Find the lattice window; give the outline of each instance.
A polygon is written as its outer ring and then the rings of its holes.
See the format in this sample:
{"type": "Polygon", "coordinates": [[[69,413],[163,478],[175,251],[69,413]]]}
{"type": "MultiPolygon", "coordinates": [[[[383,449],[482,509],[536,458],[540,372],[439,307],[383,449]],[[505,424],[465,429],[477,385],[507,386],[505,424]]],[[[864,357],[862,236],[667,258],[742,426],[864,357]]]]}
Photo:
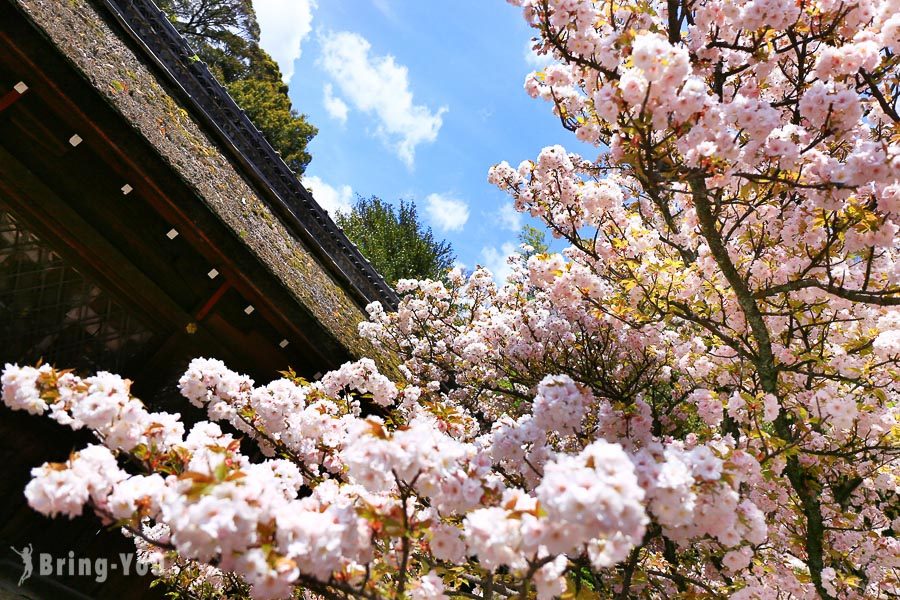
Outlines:
{"type": "Polygon", "coordinates": [[[67,263],[42,240],[22,226],[13,215],[0,206],[0,362],[35,363],[39,358],[58,366],[88,371],[103,369],[119,371],[143,349],[153,333],[125,308],[79,271],[67,263]]]}

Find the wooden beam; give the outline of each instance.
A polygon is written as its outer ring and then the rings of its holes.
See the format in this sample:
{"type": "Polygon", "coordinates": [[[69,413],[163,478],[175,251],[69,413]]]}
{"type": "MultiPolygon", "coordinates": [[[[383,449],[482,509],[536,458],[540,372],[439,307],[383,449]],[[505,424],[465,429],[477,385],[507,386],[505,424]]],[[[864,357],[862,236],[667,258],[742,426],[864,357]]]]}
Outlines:
{"type": "Polygon", "coordinates": [[[14,89],[8,92],[2,96],[0,96],[0,112],[2,112],[8,108],[22,97],[23,93],[22,93],[14,89]]]}
{"type": "Polygon", "coordinates": [[[203,320],[215,306],[225,293],[231,286],[230,281],[226,280],[210,297],[196,313],[195,318],[198,322],[203,320]]]}

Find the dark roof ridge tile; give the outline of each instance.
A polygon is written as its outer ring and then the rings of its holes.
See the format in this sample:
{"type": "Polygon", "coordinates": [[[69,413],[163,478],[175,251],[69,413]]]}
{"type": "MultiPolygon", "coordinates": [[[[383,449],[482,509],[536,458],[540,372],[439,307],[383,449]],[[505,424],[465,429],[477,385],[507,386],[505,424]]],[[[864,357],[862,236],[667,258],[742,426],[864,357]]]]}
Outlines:
{"type": "Polygon", "coordinates": [[[210,72],[206,65],[198,60],[188,44],[161,10],[150,0],[97,0],[112,16],[117,23],[184,97],[184,101],[242,166],[243,170],[272,202],[270,206],[293,232],[297,233],[330,271],[351,286],[353,294],[362,305],[378,300],[389,309],[397,307],[398,297],[396,293],[327,214],[247,116],[210,72]]]}

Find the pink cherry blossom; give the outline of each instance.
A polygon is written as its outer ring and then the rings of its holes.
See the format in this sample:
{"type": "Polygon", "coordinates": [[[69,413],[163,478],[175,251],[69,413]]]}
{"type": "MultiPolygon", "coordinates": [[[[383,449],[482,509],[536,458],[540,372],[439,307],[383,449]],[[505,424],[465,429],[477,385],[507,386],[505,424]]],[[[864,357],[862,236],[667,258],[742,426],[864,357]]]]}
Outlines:
{"type": "Polygon", "coordinates": [[[206,411],[207,420],[188,425],[177,414],[154,412],[131,394],[130,382],[107,372],[84,378],[52,367],[5,366],[1,396],[6,407],[93,433],[97,443],[34,469],[24,494],[32,508],[48,516],[94,513],[102,523],[120,525],[162,581],[184,594],[223,593],[236,586],[254,598],[554,598],[590,586],[599,597],[859,600],[900,595],[898,488],[900,477],[900,284],[897,234],[900,229],[900,116],[895,105],[900,4],[896,1],[610,2],[606,0],[511,0],[535,32],[534,48],[555,62],[525,78],[525,90],[600,155],[588,159],[557,145],[492,167],[487,178],[564,245],[559,252],[510,257],[510,277],[500,283],[485,269],[450,272],[444,281],[401,280],[396,311],[373,303],[358,331],[389,360],[363,358],[343,365],[312,383],[292,376],[260,385],[215,359],[196,358],[178,383],[186,401],[206,411]]]}

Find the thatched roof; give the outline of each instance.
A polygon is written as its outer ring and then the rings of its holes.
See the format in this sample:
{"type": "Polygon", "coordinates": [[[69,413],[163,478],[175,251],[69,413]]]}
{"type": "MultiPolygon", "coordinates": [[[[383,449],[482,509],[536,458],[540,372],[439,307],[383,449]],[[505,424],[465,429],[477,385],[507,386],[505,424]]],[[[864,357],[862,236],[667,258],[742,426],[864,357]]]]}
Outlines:
{"type": "Polygon", "coordinates": [[[357,334],[357,323],[364,318],[363,306],[377,300],[389,306],[396,304],[396,295],[337,227],[224,90],[151,0],[14,0],[20,9],[51,42],[158,153],[216,217],[229,227],[257,259],[260,267],[282,282],[294,300],[303,306],[352,355],[370,354],[373,350],[357,334]]]}

